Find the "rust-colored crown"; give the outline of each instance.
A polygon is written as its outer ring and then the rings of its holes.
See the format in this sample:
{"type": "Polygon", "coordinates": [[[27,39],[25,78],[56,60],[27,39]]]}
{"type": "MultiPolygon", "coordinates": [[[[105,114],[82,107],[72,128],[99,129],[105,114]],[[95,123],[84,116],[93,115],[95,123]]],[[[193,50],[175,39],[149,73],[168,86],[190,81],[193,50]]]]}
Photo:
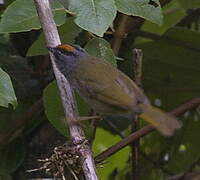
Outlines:
{"type": "Polygon", "coordinates": [[[58,45],[57,48],[62,49],[65,51],[71,52],[75,51],[75,48],[70,45],[66,44],[60,44],[62,45],[58,45]]]}

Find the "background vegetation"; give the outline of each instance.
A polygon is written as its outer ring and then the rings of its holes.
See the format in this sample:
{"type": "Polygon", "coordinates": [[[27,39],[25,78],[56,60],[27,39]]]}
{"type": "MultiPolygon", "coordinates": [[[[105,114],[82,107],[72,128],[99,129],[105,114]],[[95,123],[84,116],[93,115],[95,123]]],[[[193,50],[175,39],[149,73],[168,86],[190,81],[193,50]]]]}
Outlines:
{"type": "MultiPolygon", "coordinates": [[[[167,111],[171,110],[190,99],[199,96],[200,88],[200,1],[196,0],[87,0],[70,1],[66,0],[54,1],[52,5],[55,20],[63,43],[73,43],[81,45],[91,54],[105,59],[116,65],[133,79],[133,69],[132,52],[133,48],[140,48],[143,52],[142,81],[143,89],[153,104],[167,111]]],[[[37,159],[46,157],[50,154],[55,146],[65,142],[68,135],[67,129],[63,123],[63,112],[51,67],[48,54],[33,0],[8,0],[0,3],[0,100],[0,179],[26,179],[30,177],[44,177],[48,175],[36,173],[25,173],[26,170],[38,167],[37,159]]],[[[179,117],[183,124],[183,128],[170,138],[162,137],[159,133],[154,132],[140,139],[140,152],[139,156],[141,180],[163,180],[182,173],[187,174],[200,171],[200,111],[199,107],[191,111],[186,112],[183,116],[179,117]]],[[[95,156],[120,140],[119,132],[125,135],[131,134],[131,124],[128,120],[118,119],[111,122],[112,126],[103,122],[93,123],[88,122],[83,125],[86,134],[92,143],[92,148],[95,156]],[[116,128],[114,132],[113,126],[116,128]]],[[[103,167],[98,169],[99,176],[104,180],[119,180],[132,179],[131,154],[131,148],[127,147],[107,159],[103,167]]],[[[80,115],[86,115],[90,114],[90,108],[77,96],[78,107],[80,115]]],[[[141,121],[141,126],[146,125],[141,121]]],[[[194,178],[199,178],[197,173],[194,178]]]]}

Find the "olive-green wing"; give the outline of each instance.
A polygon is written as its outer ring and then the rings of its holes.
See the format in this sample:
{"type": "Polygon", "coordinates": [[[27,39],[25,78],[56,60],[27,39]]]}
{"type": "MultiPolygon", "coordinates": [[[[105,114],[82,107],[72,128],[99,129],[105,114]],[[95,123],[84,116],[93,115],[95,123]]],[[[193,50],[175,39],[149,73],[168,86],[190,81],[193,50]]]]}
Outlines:
{"type": "Polygon", "coordinates": [[[130,83],[131,84],[127,84],[126,80],[126,76],[122,76],[120,71],[117,70],[117,69],[107,62],[99,59],[93,59],[89,61],[83,61],[79,67],[82,69],[78,68],[77,69],[75,73],[74,73],[78,82],[78,83],[81,87],[84,96],[89,96],[92,98],[107,104],[131,111],[135,106],[136,104],[136,98],[134,92],[132,89],[133,87],[129,88],[129,86],[134,86],[130,83]],[[98,62],[101,61],[101,63],[98,62]]]}

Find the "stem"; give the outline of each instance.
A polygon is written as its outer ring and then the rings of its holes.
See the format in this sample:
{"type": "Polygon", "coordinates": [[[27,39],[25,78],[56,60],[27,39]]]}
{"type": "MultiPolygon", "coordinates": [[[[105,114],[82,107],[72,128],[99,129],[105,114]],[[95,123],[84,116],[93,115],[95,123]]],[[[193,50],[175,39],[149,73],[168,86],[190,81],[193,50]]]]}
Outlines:
{"type": "Polygon", "coordinates": [[[165,180],[192,180],[199,179],[200,175],[200,171],[196,171],[194,172],[190,172],[184,175],[184,176],[183,178],[183,173],[170,177],[165,180]]]}
{"type": "MultiPolygon", "coordinates": [[[[84,133],[80,126],[77,122],[78,113],[77,110],[72,91],[68,81],[67,80],[63,74],[58,70],[54,61],[54,57],[50,52],[51,61],[53,68],[54,73],[56,78],[58,87],[60,94],[61,99],[64,110],[65,115],[65,119],[68,124],[70,134],[72,143],[76,146],[77,145],[85,141],[85,138],[84,133]]],[[[53,17],[49,2],[48,0],[34,0],[35,4],[41,24],[44,33],[47,46],[51,47],[55,47],[60,44],[61,44],[58,32],[53,17]]],[[[80,148],[76,149],[80,149],[79,156],[82,156],[83,162],[81,165],[82,166],[85,177],[88,180],[98,180],[96,173],[96,170],[93,158],[92,159],[92,154],[88,145],[84,145],[80,148]]]]}
{"type": "MultiPolygon", "coordinates": [[[[142,50],[138,49],[133,49],[133,73],[134,71],[133,78],[134,82],[140,87],[141,87],[142,81],[141,83],[142,69],[142,56],[143,58],[142,50]]],[[[132,164],[133,180],[139,180],[140,178],[140,164],[139,160],[140,154],[140,141],[139,139],[135,141],[134,141],[132,145],[132,164]]],[[[139,119],[137,115],[133,115],[133,119],[132,128],[133,133],[140,129],[140,124],[139,119]]]]}
{"type": "Polygon", "coordinates": [[[185,26],[190,25],[193,21],[194,23],[194,20],[200,17],[200,8],[196,8],[198,9],[191,9],[188,11],[188,15],[184,17],[184,18],[180,20],[181,21],[177,23],[176,26],[184,27],[185,26]]]}
{"type": "Polygon", "coordinates": [[[113,35],[113,39],[111,44],[114,54],[117,56],[123,40],[125,36],[126,32],[126,27],[128,22],[129,16],[128,16],[124,14],[120,14],[118,26],[116,30],[113,35]]]}
{"type": "Polygon", "coordinates": [[[200,48],[199,47],[195,47],[192,43],[182,40],[175,39],[171,37],[164,35],[160,36],[162,35],[159,35],[152,33],[139,30],[135,31],[135,34],[138,34],[136,35],[147,38],[154,40],[162,40],[166,42],[167,43],[173,44],[178,46],[182,47],[195,51],[200,52],[200,48]]]}
{"type": "MultiPolygon", "coordinates": [[[[125,14],[119,13],[119,21],[117,22],[117,26],[116,30],[113,34],[113,38],[111,44],[111,46],[115,55],[117,56],[118,54],[124,39],[126,38],[127,34],[131,32],[131,27],[129,26],[133,26],[135,30],[136,29],[139,29],[143,24],[145,20],[141,18],[137,17],[132,17],[134,20],[130,22],[129,20],[131,20],[131,17],[127,15],[125,14]]],[[[172,1],[170,0],[161,0],[161,2],[160,2],[162,7],[172,1]]]]}

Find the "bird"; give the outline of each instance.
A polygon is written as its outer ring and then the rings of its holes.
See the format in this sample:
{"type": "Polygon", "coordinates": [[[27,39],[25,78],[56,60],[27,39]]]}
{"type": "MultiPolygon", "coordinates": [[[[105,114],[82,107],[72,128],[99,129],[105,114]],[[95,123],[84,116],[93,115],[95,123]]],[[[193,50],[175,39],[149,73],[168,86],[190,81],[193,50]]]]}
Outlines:
{"type": "Polygon", "coordinates": [[[136,83],[121,71],[107,61],[93,56],[91,55],[78,45],[66,44],[61,44],[55,47],[47,47],[49,51],[54,55],[55,63],[60,72],[64,75],[69,82],[71,87],[75,90],[92,109],[103,116],[115,114],[119,114],[128,113],[137,114],[141,118],[146,121],[152,124],[162,135],[167,136],[171,136],[174,134],[175,130],[181,128],[181,122],[171,115],[158,108],[151,105],[150,102],[143,92],[136,84],[136,83]]]}

